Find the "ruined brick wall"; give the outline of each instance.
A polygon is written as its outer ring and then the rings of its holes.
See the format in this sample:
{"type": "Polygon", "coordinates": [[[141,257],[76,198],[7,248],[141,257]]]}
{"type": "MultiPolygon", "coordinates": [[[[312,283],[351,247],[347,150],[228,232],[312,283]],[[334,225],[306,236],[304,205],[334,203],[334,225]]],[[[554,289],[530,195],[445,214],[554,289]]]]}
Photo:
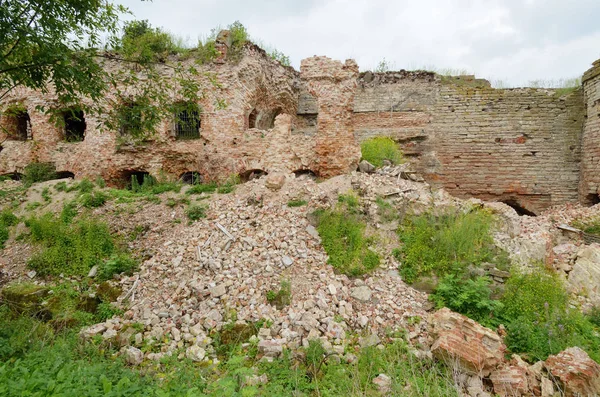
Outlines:
{"type": "Polygon", "coordinates": [[[577,201],[583,118],[583,100],[581,90],[565,95],[551,89],[492,89],[488,81],[475,79],[470,76],[456,77],[444,77],[425,72],[401,72],[361,74],[354,104],[354,121],[357,138],[361,140],[377,135],[387,135],[399,142],[405,154],[428,181],[447,190],[454,195],[510,202],[536,213],[551,205],[577,201]]]}
{"type": "MultiPolygon", "coordinates": [[[[320,165],[315,159],[315,140],[307,141],[303,136],[290,134],[298,104],[297,72],[271,59],[258,47],[249,44],[239,64],[219,61],[202,66],[198,77],[206,93],[201,103],[201,138],[192,140],[176,140],[173,131],[173,120],[164,120],[158,127],[158,132],[151,142],[140,146],[119,145],[117,138],[119,132],[100,128],[102,120],[86,114],[85,140],[74,143],[65,142],[63,129],[50,121],[47,116],[35,109],[37,105],[54,106],[54,96],[22,88],[15,89],[3,104],[20,103],[27,108],[31,121],[33,140],[24,141],[6,140],[0,153],[0,174],[21,173],[29,162],[53,162],[59,172],[72,172],[77,178],[101,176],[110,181],[122,180],[131,171],[144,171],[157,176],[163,174],[175,177],[190,171],[200,172],[206,179],[221,179],[233,174],[242,174],[248,170],[259,169],[267,172],[280,171],[290,172],[320,165]],[[274,125],[269,127],[249,128],[249,115],[254,109],[261,118],[270,118],[274,125]],[[211,84],[205,73],[210,73],[220,83],[218,88],[211,84]],[[217,99],[228,105],[221,110],[217,105],[217,99]]],[[[104,68],[113,69],[123,66],[108,60],[104,68]]],[[[165,67],[161,72],[167,79],[171,70],[165,67]]],[[[109,95],[106,99],[108,105],[114,99],[109,95]]],[[[173,99],[177,101],[177,94],[173,92],[173,99]]]]}
{"type": "Polygon", "coordinates": [[[581,134],[583,122],[582,95],[581,90],[562,96],[555,90],[526,88],[522,89],[498,89],[442,84],[440,92],[440,100],[435,111],[432,144],[435,148],[435,158],[438,163],[430,167],[428,177],[446,188],[450,193],[465,197],[474,196],[482,199],[514,202],[525,209],[536,213],[552,205],[568,202],[576,202],[578,198],[577,190],[581,152],[581,134]]]}
{"type": "Polygon", "coordinates": [[[594,63],[593,67],[584,74],[582,79],[584,94],[584,98],[586,117],[583,133],[583,140],[582,147],[583,153],[581,167],[580,199],[583,203],[590,204],[595,204],[600,202],[598,195],[600,192],[600,59],[594,63]]]}
{"type": "Polygon", "coordinates": [[[353,134],[353,103],[356,90],[358,71],[358,65],[352,60],[347,60],[344,64],[326,57],[315,57],[302,60],[301,67],[301,78],[305,81],[308,92],[316,99],[318,112],[317,121],[317,131],[315,147],[315,153],[319,166],[318,171],[320,175],[331,176],[355,170],[360,158],[360,148],[353,134]]]}

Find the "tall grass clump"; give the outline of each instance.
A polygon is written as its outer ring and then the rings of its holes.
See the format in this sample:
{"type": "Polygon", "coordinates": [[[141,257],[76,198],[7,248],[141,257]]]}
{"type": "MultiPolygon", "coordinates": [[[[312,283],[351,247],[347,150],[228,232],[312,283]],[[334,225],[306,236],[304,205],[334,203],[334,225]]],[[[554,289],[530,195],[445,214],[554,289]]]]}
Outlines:
{"type": "Polygon", "coordinates": [[[14,225],[18,224],[18,219],[13,213],[8,210],[3,210],[5,211],[0,212],[0,249],[4,249],[4,243],[8,240],[9,236],[9,228],[14,225]]]}
{"type": "Polygon", "coordinates": [[[397,164],[402,162],[402,154],[397,144],[390,137],[383,137],[378,137],[370,138],[361,143],[361,147],[362,159],[367,161],[376,167],[381,167],[386,159],[393,164],[397,164]]]}
{"type": "Polygon", "coordinates": [[[334,209],[320,210],[316,212],[318,224],[317,229],[322,240],[323,246],[329,257],[328,263],[342,273],[352,276],[358,276],[369,272],[376,268],[380,262],[379,255],[369,248],[373,240],[365,235],[366,225],[357,212],[355,203],[357,199],[349,195],[341,196],[338,204],[334,209]]]}
{"type": "Polygon", "coordinates": [[[494,221],[493,215],[484,210],[475,210],[468,212],[463,212],[457,209],[452,208],[438,214],[430,212],[420,215],[408,216],[399,230],[399,237],[403,244],[400,249],[395,251],[395,255],[402,263],[399,270],[404,280],[409,283],[417,281],[420,277],[433,275],[442,276],[449,274],[463,274],[470,264],[478,265],[484,262],[493,262],[502,257],[502,251],[496,248],[490,231],[494,221]]]}
{"type": "Polygon", "coordinates": [[[514,272],[506,284],[506,290],[501,300],[503,307],[500,317],[506,327],[508,334],[505,340],[507,346],[512,352],[521,353],[532,361],[542,360],[571,346],[578,346],[586,350],[591,357],[597,361],[600,359],[600,339],[597,335],[598,328],[576,308],[571,308],[569,304],[569,295],[562,281],[559,277],[540,266],[531,272],[514,272]]]}
{"type": "Polygon", "coordinates": [[[118,246],[105,223],[96,220],[92,218],[84,218],[67,223],[60,217],[48,213],[38,218],[31,218],[25,221],[31,232],[30,239],[41,246],[41,250],[32,256],[28,263],[30,268],[34,269],[39,275],[50,275],[85,276],[93,266],[97,265],[101,267],[105,265],[109,259],[115,255],[126,255],[118,246]]]}
{"type": "Polygon", "coordinates": [[[53,163],[29,163],[25,168],[23,174],[23,182],[26,186],[30,186],[34,183],[46,181],[54,179],[57,177],[56,168],[53,163]]]}

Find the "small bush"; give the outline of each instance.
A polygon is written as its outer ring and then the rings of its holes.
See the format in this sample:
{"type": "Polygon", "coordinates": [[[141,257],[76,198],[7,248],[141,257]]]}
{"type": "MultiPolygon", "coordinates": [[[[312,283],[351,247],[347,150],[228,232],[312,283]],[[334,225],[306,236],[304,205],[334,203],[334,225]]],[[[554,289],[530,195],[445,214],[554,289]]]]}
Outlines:
{"type": "Polygon", "coordinates": [[[288,201],[287,206],[291,208],[304,206],[305,205],[307,204],[307,201],[302,199],[298,199],[296,200],[292,200],[288,201]]]}
{"type": "Polygon", "coordinates": [[[121,254],[119,255],[114,255],[110,258],[105,261],[100,267],[98,273],[98,280],[108,280],[112,278],[114,274],[119,274],[123,273],[130,274],[136,269],[137,265],[136,261],[127,255],[121,254]]]}
{"type": "Polygon", "coordinates": [[[45,202],[50,203],[52,199],[50,193],[50,191],[48,187],[45,187],[42,191],[41,196],[45,202]]]}
{"type": "Polygon", "coordinates": [[[485,277],[479,277],[474,279],[466,279],[460,278],[454,275],[447,275],[440,281],[434,293],[429,298],[436,303],[437,308],[447,307],[454,311],[465,315],[486,326],[498,325],[493,315],[498,313],[503,306],[499,301],[491,299],[490,280],[485,277]]]}
{"type": "Polygon", "coordinates": [[[85,193],[80,196],[79,200],[82,206],[88,208],[96,208],[104,205],[108,198],[108,195],[100,191],[93,191],[90,193],[85,193]]]}
{"type": "Polygon", "coordinates": [[[391,138],[385,137],[374,137],[364,141],[361,145],[362,158],[376,167],[382,167],[384,160],[388,160],[393,164],[398,164],[402,162],[402,154],[398,146],[391,138]]]}
{"type": "Polygon", "coordinates": [[[92,192],[94,188],[94,183],[87,179],[83,179],[78,183],[73,185],[69,188],[66,190],[69,192],[74,191],[78,191],[82,193],[88,193],[92,192]]]}
{"type": "Polygon", "coordinates": [[[69,202],[64,204],[63,208],[60,215],[60,220],[61,218],[62,223],[67,224],[67,225],[71,223],[73,219],[77,216],[78,213],[77,208],[77,202],[75,201],[71,201],[69,202]]]}
{"type": "Polygon", "coordinates": [[[483,262],[492,262],[504,260],[505,254],[499,249],[495,247],[490,231],[494,221],[493,217],[489,212],[482,210],[476,210],[466,213],[456,209],[449,209],[440,214],[428,213],[416,216],[407,217],[399,231],[400,240],[404,244],[395,254],[402,263],[399,270],[404,280],[410,284],[416,281],[422,276],[434,275],[443,276],[447,274],[463,274],[466,268],[471,264],[478,265],[483,262]]]}
{"type": "Polygon", "coordinates": [[[366,225],[355,212],[354,199],[348,201],[349,205],[339,205],[337,209],[320,210],[315,213],[318,221],[317,229],[322,240],[323,246],[329,257],[328,263],[344,274],[352,276],[358,276],[366,273],[376,268],[380,262],[379,254],[368,248],[372,241],[365,236],[366,225]]]}
{"type": "Polygon", "coordinates": [[[193,222],[206,217],[206,208],[203,206],[194,205],[190,205],[186,211],[186,214],[189,220],[193,222]]]}
{"type": "Polygon", "coordinates": [[[0,249],[4,249],[4,243],[8,240],[9,236],[9,227],[16,225],[18,223],[18,219],[13,213],[8,210],[3,210],[5,211],[0,212],[0,249]]]}
{"type": "Polygon", "coordinates": [[[56,171],[56,167],[51,163],[31,163],[25,167],[23,174],[23,182],[27,187],[35,183],[56,179],[57,175],[56,171]]]}
{"type": "Polygon", "coordinates": [[[193,194],[210,193],[214,193],[217,189],[218,185],[213,182],[209,182],[211,183],[204,184],[200,184],[194,185],[186,191],[186,194],[193,194]]]}
{"type": "Polygon", "coordinates": [[[291,305],[291,283],[288,281],[282,281],[279,290],[275,291],[271,290],[267,292],[267,301],[271,304],[275,305],[278,310],[282,310],[286,306],[291,305]]]}
{"type": "Polygon", "coordinates": [[[508,334],[505,340],[507,346],[512,352],[521,353],[532,361],[545,360],[550,354],[556,354],[570,346],[578,346],[584,349],[595,360],[600,359],[600,340],[597,336],[592,323],[576,309],[569,308],[569,296],[560,278],[540,267],[531,273],[514,273],[506,284],[506,291],[501,301],[503,305],[501,317],[506,326],[508,334]]]}
{"type": "Polygon", "coordinates": [[[112,236],[106,224],[95,220],[91,218],[81,219],[74,223],[68,224],[50,214],[46,214],[41,217],[28,219],[25,224],[30,228],[32,241],[42,245],[42,250],[32,256],[29,262],[29,266],[41,275],[76,275],[85,276],[94,265],[100,265],[108,258],[119,251],[112,236]]]}
{"type": "Polygon", "coordinates": [[[59,182],[54,185],[54,189],[58,192],[62,192],[67,191],[68,187],[67,188],[67,183],[64,181],[60,181],[62,182],[59,182]]]}

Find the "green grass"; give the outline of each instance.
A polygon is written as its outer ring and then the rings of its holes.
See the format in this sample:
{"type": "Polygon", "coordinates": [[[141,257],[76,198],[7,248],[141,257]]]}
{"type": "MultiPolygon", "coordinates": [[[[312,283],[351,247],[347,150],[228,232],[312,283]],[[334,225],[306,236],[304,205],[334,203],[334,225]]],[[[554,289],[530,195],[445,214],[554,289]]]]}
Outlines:
{"type": "Polygon", "coordinates": [[[206,217],[206,207],[204,206],[195,205],[191,205],[187,208],[186,213],[186,215],[191,222],[193,222],[206,217]]]}
{"type": "Polygon", "coordinates": [[[288,201],[287,206],[291,208],[304,206],[308,203],[306,200],[302,199],[295,199],[297,200],[292,200],[288,201]]]}
{"type": "Polygon", "coordinates": [[[373,137],[362,142],[361,147],[362,159],[367,161],[376,167],[382,167],[384,160],[388,160],[393,164],[398,164],[402,162],[402,154],[398,146],[391,138],[385,137],[373,137]]]}
{"type": "Polygon", "coordinates": [[[9,228],[17,224],[19,220],[13,213],[6,209],[0,213],[0,249],[4,249],[4,243],[8,240],[10,232],[9,228]]]}
{"type": "Polygon", "coordinates": [[[88,208],[96,208],[104,205],[107,200],[108,200],[109,196],[105,193],[101,191],[92,191],[88,193],[84,193],[79,197],[79,201],[83,207],[88,208]]]}
{"type": "Polygon", "coordinates": [[[215,182],[209,182],[211,183],[202,184],[198,184],[194,185],[186,191],[186,194],[190,194],[213,193],[217,190],[218,186],[215,182]]]}
{"type": "Polygon", "coordinates": [[[64,222],[71,217],[57,217],[51,214],[46,214],[38,218],[34,217],[26,220],[26,224],[29,228],[31,233],[30,237],[32,241],[40,246],[40,250],[31,257],[28,263],[30,268],[34,269],[41,275],[70,275],[85,276],[93,266],[97,265],[103,268],[109,265],[110,259],[116,255],[126,255],[118,245],[116,240],[111,234],[106,224],[92,218],[83,218],[70,223],[64,222]]]}
{"type": "Polygon", "coordinates": [[[343,196],[340,204],[335,209],[319,210],[315,213],[318,221],[317,229],[322,240],[323,246],[329,257],[328,263],[342,273],[351,276],[359,276],[374,270],[380,263],[379,255],[370,249],[373,240],[365,235],[366,224],[356,212],[358,204],[353,195],[343,196]]]}
{"type": "Polygon", "coordinates": [[[377,212],[382,222],[386,223],[388,222],[392,222],[399,219],[399,211],[390,203],[386,201],[381,197],[377,197],[376,204],[378,208],[377,212]]]}
{"type": "Polygon", "coordinates": [[[271,290],[268,291],[266,296],[267,300],[270,304],[275,305],[278,310],[282,310],[286,306],[291,305],[291,283],[288,281],[282,281],[280,287],[277,291],[271,290]]]}
{"type": "Polygon", "coordinates": [[[482,210],[475,210],[465,213],[457,209],[450,208],[439,214],[427,213],[420,215],[407,217],[399,230],[399,237],[403,245],[393,253],[401,263],[399,271],[405,281],[412,284],[423,276],[454,274],[463,274],[468,266],[472,264],[477,266],[483,262],[497,263],[504,267],[507,261],[506,254],[495,246],[490,230],[494,223],[494,218],[489,212],[482,210]]]}
{"type": "Polygon", "coordinates": [[[30,186],[34,183],[41,182],[49,180],[56,179],[57,176],[56,171],[56,167],[51,163],[30,163],[25,167],[22,180],[25,186],[30,186]]]}

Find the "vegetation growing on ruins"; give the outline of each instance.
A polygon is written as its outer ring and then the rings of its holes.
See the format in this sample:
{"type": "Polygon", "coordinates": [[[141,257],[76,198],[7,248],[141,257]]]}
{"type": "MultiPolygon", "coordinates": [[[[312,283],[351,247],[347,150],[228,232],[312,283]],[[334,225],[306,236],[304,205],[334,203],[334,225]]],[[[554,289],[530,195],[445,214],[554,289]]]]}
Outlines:
{"type": "Polygon", "coordinates": [[[339,196],[338,204],[334,209],[319,210],[315,213],[318,220],[317,229],[322,240],[323,246],[329,257],[329,263],[340,272],[352,276],[360,276],[373,270],[380,264],[380,257],[371,247],[374,240],[366,235],[366,224],[358,212],[359,202],[357,197],[351,194],[339,196]]]}
{"type": "Polygon", "coordinates": [[[439,213],[430,212],[419,215],[407,216],[399,230],[399,234],[402,245],[395,253],[396,257],[401,261],[400,272],[404,280],[410,283],[417,281],[421,276],[444,276],[448,274],[464,275],[469,265],[474,264],[478,265],[484,262],[500,263],[504,267],[506,263],[505,254],[495,247],[490,231],[494,223],[494,218],[488,211],[476,209],[466,212],[453,208],[448,208],[439,213]]]}
{"type": "Polygon", "coordinates": [[[398,164],[402,162],[402,154],[397,144],[391,138],[378,136],[365,140],[361,145],[361,153],[362,159],[367,161],[377,167],[384,165],[385,159],[393,164],[398,164]]]}

